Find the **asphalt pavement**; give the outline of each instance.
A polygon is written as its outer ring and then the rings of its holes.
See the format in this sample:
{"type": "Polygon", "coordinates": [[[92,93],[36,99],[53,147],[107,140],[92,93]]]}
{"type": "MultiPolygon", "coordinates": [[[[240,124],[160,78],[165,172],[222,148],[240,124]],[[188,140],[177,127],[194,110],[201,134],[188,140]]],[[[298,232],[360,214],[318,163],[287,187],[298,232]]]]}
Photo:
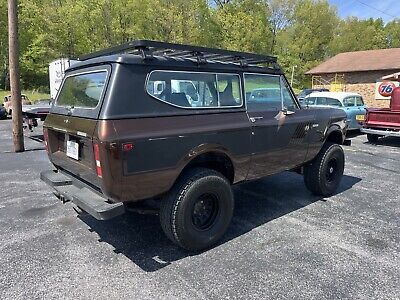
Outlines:
{"type": "Polygon", "coordinates": [[[0,299],[315,299],[400,299],[400,140],[386,139],[376,145],[368,144],[365,136],[354,136],[352,146],[344,146],[346,157],[346,171],[338,193],[330,198],[322,199],[311,195],[306,189],[301,175],[287,172],[234,187],[236,206],[232,224],[224,238],[216,247],[202,253],[188,253],[175,246],[164,236],[157,216],[130,213],[109,221],[98,221],[89,216],[78,216],[70,203],[63,205],[52,193],[51,189],[39,179],[40,171],[51,168],[41,140],[40,128],[25,138],[27,152],[17,154],[12,152],[11,120],[0,120],[0,299]]]}

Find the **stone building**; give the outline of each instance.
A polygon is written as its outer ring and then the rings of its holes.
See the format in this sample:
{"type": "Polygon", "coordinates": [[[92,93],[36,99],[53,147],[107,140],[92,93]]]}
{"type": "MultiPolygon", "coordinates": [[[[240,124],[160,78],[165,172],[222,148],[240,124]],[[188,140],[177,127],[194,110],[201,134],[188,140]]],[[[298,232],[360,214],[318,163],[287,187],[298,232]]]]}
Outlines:
{"type": "MultiPolygon", "coordinates": [[[[361,51],[341,53],[329,59],[323,63],[307,72],[306,74],[312,75],[313,88],[324,87],[334,91],[344,91],[360,93],[369,107],[389,107],[389,97],[382,96],[379,92],[379,88],[382,82],[382,77],[393,73],[400,72],[400,48],[361,51]]],[[[399,82],[392,83],[398,86],[399,82]]]]}

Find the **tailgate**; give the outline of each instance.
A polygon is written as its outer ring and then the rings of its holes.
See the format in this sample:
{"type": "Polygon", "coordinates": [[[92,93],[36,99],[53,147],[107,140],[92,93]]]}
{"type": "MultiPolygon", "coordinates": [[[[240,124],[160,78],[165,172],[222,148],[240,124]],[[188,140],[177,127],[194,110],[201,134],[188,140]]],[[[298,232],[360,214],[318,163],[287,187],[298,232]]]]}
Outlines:
{"type": "Polygon", "coordinates": [[[375,111],[369,111],[367,116],[367,120],[366,123],[367,127],[389,128],[398,129],[400,126],[400,112],[396,112],[388,110],[379,110],[375,111]]]}
{"type": "Polygon", "coordinates": [[[98,120],[100,109],[107,90],[107,85],[111,71],[111,66],[107,65],[101,65],[67,71],[60,90],[46,119],[44,125],[44,131],[50,160],[55,166],[68,172],[73,176],[85,181],[95,187],[100,188],[100,180],[97,174],[93,146],[93,140],[98,120]]]}
{"type": "Polygon", "coordinates": [[[47,132],[48,151],[51,162],[56,166],[70,173],[74,176],[90,184],[99,189],[100,187],[100,180],[97,175],[93,147],[93,137],[97,124],[97,120],[93,119],[87,119],[76,117],[51,114],[47,117],[44,127],[47,132]],[[76,146],[76,152],[71,151],[72,146],[76,146]],[[70,144],[70,149],[67,149],[67,144],[70,144]]]}

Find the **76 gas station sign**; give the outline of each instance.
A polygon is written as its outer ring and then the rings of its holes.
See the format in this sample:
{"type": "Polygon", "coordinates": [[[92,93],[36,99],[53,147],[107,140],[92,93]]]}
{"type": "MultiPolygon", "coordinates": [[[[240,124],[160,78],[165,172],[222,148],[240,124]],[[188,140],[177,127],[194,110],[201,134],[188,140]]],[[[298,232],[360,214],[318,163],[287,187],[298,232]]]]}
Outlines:
{"type": "Polygon", "coordinates": [[[375,99],[379,100],[383,100],[390,99],[391,94],[395,88],[399,86],[399,82],[393,81],[382,81],[376,83],[375,99]]]}

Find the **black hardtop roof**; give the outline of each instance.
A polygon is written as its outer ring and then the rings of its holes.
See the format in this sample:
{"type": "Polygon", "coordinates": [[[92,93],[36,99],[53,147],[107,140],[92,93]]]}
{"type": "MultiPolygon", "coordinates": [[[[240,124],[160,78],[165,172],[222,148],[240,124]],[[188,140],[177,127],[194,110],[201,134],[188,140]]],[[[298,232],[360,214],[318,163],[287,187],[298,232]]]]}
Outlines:
{"type": "Polygon", "coordinates": [[[267,70],[281,71],[276,57],[251,53],[201,47],[199,46],[185,45],[161,42],[145,40],[136,40],[125,44],[91,53],[78,58],[79,62],[73,65],[70,69],[74,69],[89,65],[111,62],[133,64],[159,64],[184,65],[190,63],[190,65],[197,64],[198,66],[205,65],[213,67],[232,69],[244,68],[247,71],[252,70],[256,71],[267,70]]]}

